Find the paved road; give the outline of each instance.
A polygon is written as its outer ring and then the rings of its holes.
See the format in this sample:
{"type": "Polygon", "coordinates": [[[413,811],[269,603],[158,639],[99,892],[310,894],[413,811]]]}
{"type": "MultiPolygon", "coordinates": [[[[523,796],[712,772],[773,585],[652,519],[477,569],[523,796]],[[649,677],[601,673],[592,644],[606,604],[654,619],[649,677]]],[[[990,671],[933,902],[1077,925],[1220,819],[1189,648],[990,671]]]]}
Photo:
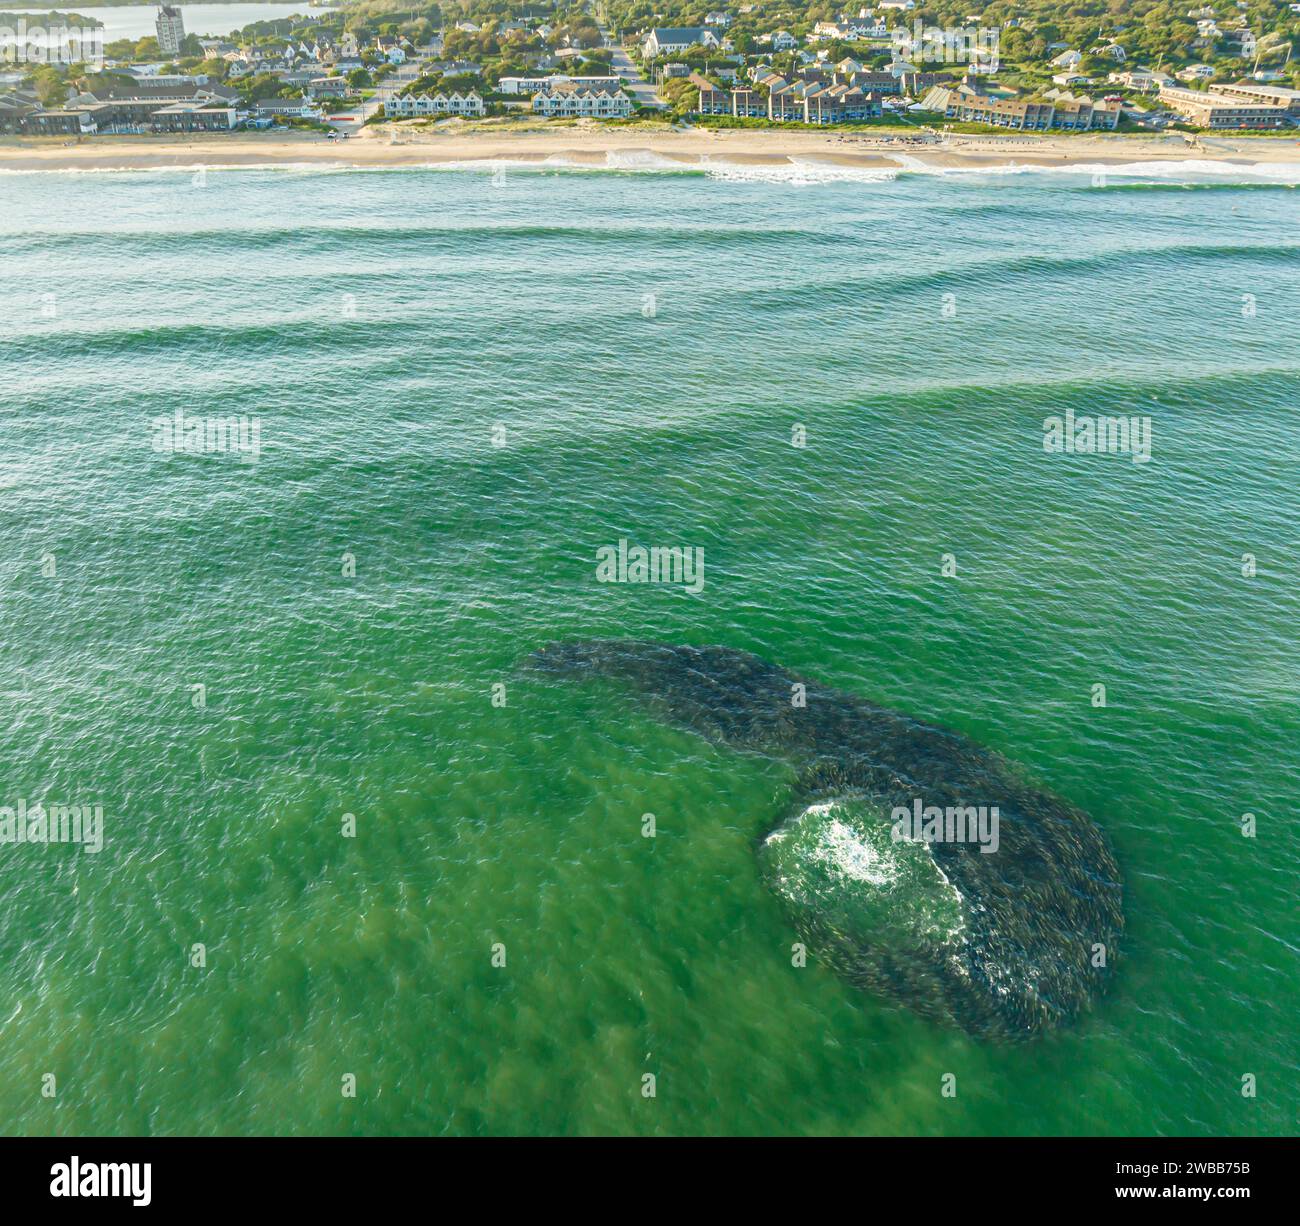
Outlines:
{"type": "Polygon", "coordinates": [[[428,58],[401,64],[378,85],[373,96],[358,107],[330,118],[325,121],[342,131],[356,131],[377,111],[378,107],[419,77],[428,58]]]}
{"type": "Polygon", "coordinates": [[[601,33],[612,52],[612,70],[623,81],[636,102],[642,106],[657,109],[662,109],[667,105],[658,99],[655,86],[646,81],[628,53],[620,46],[614,43],[608,30],[601,26],[601,33]]]}

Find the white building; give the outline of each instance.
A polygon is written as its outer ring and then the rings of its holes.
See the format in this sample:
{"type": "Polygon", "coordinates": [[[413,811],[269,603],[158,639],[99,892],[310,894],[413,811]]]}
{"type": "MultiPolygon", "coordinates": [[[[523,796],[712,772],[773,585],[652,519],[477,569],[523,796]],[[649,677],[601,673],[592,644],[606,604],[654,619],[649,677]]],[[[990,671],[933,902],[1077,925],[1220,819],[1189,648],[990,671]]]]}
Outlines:
{"type": "Polygon", "coordinates": [[[888,37],[889,32],[883,19],[849,19],[833,22],[817,22],[807,41],[827,41],[831,40],[854,41],[884,38],[888,37]]]}
{"type": "Polygon", "coordinates": [[[883,39],[888,37],[888,29],[885,20],[882,16],[863,16],[856,19],[850,19],[845,24],[849,32],[849,37],[856,40],[871,39],[883,39]]]}
{"type": "Polygon", "coordinates": [[[713,32],[706,27],[686,27],[684,28],[657,28],[652,30],[643,44],[643,54],[645,59],[653,59],[682,52],[693,46],[716,47],[719,43],[713,32]]]}
{"type": "Polygon", "coordinates": [[[1235,53],[1242,58],[1251,58],[1255,54],[1257,47],[1257,38],[1254,32],[1246,28],[1230,32],[1229,39],[1237,43],[1235,53]]]}
{"type": "Polygon", "coordinates": [[[620,87],[620,78],[607,76],[575,77],[564,74],[553,74],[544,76],[524,77],[501,77],[498,82],[498,90],[502,93],[516,95],[525,95],[548,89],[558,84],[570,82],[590,88],[604,88],[608,90],[617,91],[620,87]]]}
{"type": "Polygon", "coordinates": [[[516,76],[502,76],[496,86],[499,92],[512,95],[529,94],[548,86],[557,78],[549,76],[523,77],[516,76]]]}
{"type": "Polygon", "coordinates": [[[268,99],[255,102],[252,107],[259,118],[294,118],[319,120],[323,117],[320,108],[309,99],[301,98],[299,99],[268,99]]]}
{"type": "Polygon", "coordinates": [[[180,55],[181,45],[185,37],[183,21],[180,8],[162,4],[159,9],[155,23],[159,47],[162,54],[168,56],[180,55]]]}
{"type": "Polygon", "coordinates": [[[463,96],[459,92],[397,96],[385,102],[385,116],[389,118],[404,118],[435,115],[441,116],[452,115],[475,117],[482,116],[485,112],[484,100],[473,89],[463,96]]]}
{"type": "Polygon", "coordinates": [[[1172,85],[1175,79],[1169,74],[1145,67],[1139,67],[1129,70],[1110,73],[1107,79],[1109,84],[1119,85],[1131,89],[1154,91],[1163,85],[1172,85]]]}
{"type": "Polygon", "coordinates": [[[533,96],[532,108],[535,113],[548,117],[622,118],[631,114],[631,101],[623,92],[600,88],[593,88],[572,82],[559,82],[533,96]]]}

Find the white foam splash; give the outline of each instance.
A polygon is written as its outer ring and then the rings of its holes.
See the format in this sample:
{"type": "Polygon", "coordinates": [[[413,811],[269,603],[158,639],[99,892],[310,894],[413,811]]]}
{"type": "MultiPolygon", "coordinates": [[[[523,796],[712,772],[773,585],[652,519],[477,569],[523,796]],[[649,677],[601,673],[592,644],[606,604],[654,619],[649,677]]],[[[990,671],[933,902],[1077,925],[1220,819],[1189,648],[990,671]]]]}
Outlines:
{"type": "MultiPolygon", "coordinates": [[[[824,830],[810,858],[838,876],[884,888],[897,884],[899,877],[898,862],[889,860],[870,844],[864,841],[852,827],[838,820],[832,820],[824,830]]],[[[832,805],[819,810],[815,808],[809,812],[826,812],[832,805]]]]}
{"type": "Polygon", "coordinates": [[[881,152],[895,167],[844,165],[809,157],[790,156],[780,162],[749,164],[703,155],[696,161],[676,160],[648,150],[606,151],[603,161],[591,161],[560,152],[538,159],[489,157],[388,164],[353,163],[343,160],[240,163],[200,162],[162,166],[45,166],[18,168],[0,166],[0,176],[41,175],[191,175],[200,168],[211,173],[268,171],[301,175],[343,173],[383,174],[428,171],[492,173],[498,171],[543,174],[555,172],[700,175],[719,182],[768,184],[801,188],[840,183],[880,184],[895,181],[901,174],[939,177],[1063,175],[1093,179],[1103,176],[1108,184],[1202,185],[1207,184],[1300,186],[1300,163],[1251,163],[1197,159],[1120,163],[1086,162],[1056,165],[1010,161],[994,165],[939,166],[905,153],[881,152]]]}
{"type": "Polygon", "coordinates": [[[336,172],[362,168],[343,162],[306,161],[301,162],[223,163],[201,162],[179,163],[169,165],[88,167],[78,166],[61,166],[18,168],[0,167],[0,175],[19,176],[52,174],[57,175],[115,175],[119,174],[142,175],[191,175],[200,170],[207,172],[257,172],[264,171],[307,174],[321,172],[336,172]]]}
{"type": "Polygon", "coordinates": [[[1092,176],[1102,174],[1111,177],[1146,179],[1180,182],[1192,176],[1205,176],[1213,179],[1270,182],[1289,184],[1300,184],[1300,165],[1293,163],[1237,163],[1226,161],[1192,159],[1181,161],[1150,161],[1118,164],[1084,163],[1059,168],[1060,172],[1092,176]]]}
{"type": "Polygon", "coordinates": [[[859,796],[842,796],[811,804],[766,837],[765,846],[777,848],[763,857],[770,885],[792,905],[839,917],[846,923],[908,940],[919,939],[945,945],[964,940],[966,921],[963,897],[937,863],[928,844],[894,840],[890,829],[870,800],[859,796]],[[847,809],[865,805],[869,811],[860,825],[847,809]]]}
{"type": "Polygon", "coordinates": [[[785,163],[759,164],[745,164],[712,159],[703,156],[698,166],[711,178],[727,182],[750,182],[803,187],[842,182],[869,183],[890,182],[897,178],[899,171],[892,168],[847,166],[810,158],[788,157],[785,163]]]}
{"type": "Polygon", "coordinates": [[[1203,184],[1203,182],[1295,185],[1300,184],[1300,163],[1237,162],[1202,159],[1151,160],[1126,163],[1083,162],[1058,165],[1010,161],[998,165],[942,166],[929,163],[908,154],[888,153],[887,157],[899,165],[903,173],[944,177],[973,176],[1064,175],[1092,177],[1104,176],[1108,181],[1203,184]]]}
{"type": "Polygon", "coordinates": [[[680,162],[649,150],[618,151],[612,150],[606,153],[606,167],[611,170],[653,173],[673,172],[679,173],[696,169],[693,164],[680,162]]]}

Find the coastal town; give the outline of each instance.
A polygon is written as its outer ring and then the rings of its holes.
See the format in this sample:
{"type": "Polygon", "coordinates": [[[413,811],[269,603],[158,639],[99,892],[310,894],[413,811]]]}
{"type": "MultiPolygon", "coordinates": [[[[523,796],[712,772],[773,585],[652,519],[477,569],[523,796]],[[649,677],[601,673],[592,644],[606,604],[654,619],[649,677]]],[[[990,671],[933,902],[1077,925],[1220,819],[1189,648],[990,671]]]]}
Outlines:
{"type": "Polygon", "coordinates": [[[400,8],[394,0],[349,0],[340,6],[257,23],[221,38],[189,31],[183,5],[159,5],[151,37],[104,43],[76,12],[47,14],[42,29],[0,13],[0,136],[74,139],[300,128],[337,139],[373,126],[393,132],[449,124],[667,123],[708,128],[808,125],[969,132],[1286,132],[1300,127],[1300,3],[1236,0],[1189,9],[1139,0],[1118,18],[1103,4],[1082,18],[1049,3],[943,6],[888,0],[839,12],[815,5],[746,3],[704,11],[686,4],[511,3],[493,0],[400,8]]]}

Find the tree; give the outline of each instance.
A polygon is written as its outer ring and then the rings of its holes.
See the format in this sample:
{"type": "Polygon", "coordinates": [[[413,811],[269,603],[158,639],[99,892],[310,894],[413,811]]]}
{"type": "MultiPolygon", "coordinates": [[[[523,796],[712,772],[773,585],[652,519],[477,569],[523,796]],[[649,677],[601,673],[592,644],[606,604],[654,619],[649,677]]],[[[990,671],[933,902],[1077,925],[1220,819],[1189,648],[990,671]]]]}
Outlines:
{"type": "Polygon", "coordinates": [[[66,99],[68,90],[66,84],[57,70],[50,66],[41,66],[32,75],[33,86],[42,105],[47,108],[58,106],[66,99]]]}

